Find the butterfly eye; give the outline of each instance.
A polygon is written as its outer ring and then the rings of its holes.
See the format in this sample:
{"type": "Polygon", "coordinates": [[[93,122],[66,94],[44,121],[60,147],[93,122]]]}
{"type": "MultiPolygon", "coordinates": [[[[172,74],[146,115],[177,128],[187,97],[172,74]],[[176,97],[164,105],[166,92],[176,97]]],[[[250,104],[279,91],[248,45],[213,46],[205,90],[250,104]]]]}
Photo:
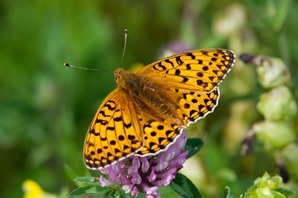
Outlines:
{"type": "Polygon", "coordinates": [[[118,83],[119,85],[120,80],[124,78],[123,77],[124,70],[120,68],[121,69],[117,69],[114,73],[114,78],[117,84],[118,83]]]}
{"type": "Polygon", "coordinates": [[[114,73],[114,78],[116,82],[117,84],[121,78],[121,75],[118,73],[114,73]]]}

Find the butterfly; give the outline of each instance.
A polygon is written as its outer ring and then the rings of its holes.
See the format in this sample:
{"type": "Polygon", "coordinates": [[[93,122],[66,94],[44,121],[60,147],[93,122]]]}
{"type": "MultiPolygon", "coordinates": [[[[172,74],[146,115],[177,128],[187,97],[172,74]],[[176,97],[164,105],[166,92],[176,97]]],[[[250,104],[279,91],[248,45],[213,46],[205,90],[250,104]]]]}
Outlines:
{"type": "Polygon", "coordinates": [[[85,165],[90,169],[97,170],[107,167],[121,160],[133,155],[144,156],[156,155],[161,152],[167,149],[169,145],[173,144],[184,128],[211,113],[217,105],[220,95],[218,86],[228,73],[234,64],[236,57],[232,51],[224,49],[201,49],[187,52],[171,56],[152,63],[142,68],[136,73],[125,71],[121,68],[117,69],[114,73],[114,78],[118,85],[104,100],[98,109],[88,129],[84,144],[84,149],[83,153],[85,165]]]}

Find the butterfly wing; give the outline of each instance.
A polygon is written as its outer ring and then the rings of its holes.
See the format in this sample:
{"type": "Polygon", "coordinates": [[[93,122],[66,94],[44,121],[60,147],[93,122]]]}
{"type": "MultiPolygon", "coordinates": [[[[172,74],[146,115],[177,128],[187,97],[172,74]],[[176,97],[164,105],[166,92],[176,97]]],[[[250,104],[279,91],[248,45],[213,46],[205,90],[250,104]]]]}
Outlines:
{"type": "Polygon", "coordinates": [[[136,109],[137,116],[141,125],[144,139],[143,146],[140,150],[136,152],[136,155],[144,156],[149,155],[155,155],[164,150],[178,137],[181,132],[181,129],[178,124],[169,119],[161,117],[164,116],[158,109],[155,113],[149,112],[149,108],[142,105],[136,105],[138,103],[135,103],[136,109]],[[158,114],[162,115],[160,117],[158,114]]]}
{"type": "Polygon", "coordinates": [[[232,51],[224,49],[206,49],[202,50],[196,50],[172,56],[153,63],[141,69],[138,73],[151,77],[151,81],[155,82],[161,86],[158,86],[165,90],[159,90],[160,93],[167,93],[171,98],[176,100],[173,104],[178,104],[179,107],[176,112],[178,117],[182,120],[184,125],[188,125],[189,123],[194,122],[212,112],[217,105],[219,97],[219,91],[218,87],[220,83],[231,69],[235,61],[235,56],[232,51]],[[167,86],[162,86],[165,82],[167,86]]]}
{"type": "MultiPolygon", "coordinates": [[[[142,156],[151,155],[155,155],[167,149],[170,145],[174,143],[181,133],[181,130],[191,123],[195,122],[200,119],[204,117],[213,111],[217,105],[219,97],[219,92],[218,87],[211,92],[204,92],[184,90],[179,90],[179,93],[170,93],[174,96],[179,96],[177,103],[180,107],[176,109],[176,114],[172,116],[168,115],[163,115],[165,118],[160,120],[160,116],[153,116],[153,114],[148,114],[145,109],[137,112],[139,114],[141,126],[143,130],[144,138],[144,146],[135,154],[142,156]],[[172,117],[178,117],[181,122],[174,122],[172,117]]],[[[162,90],[161,93],[165,94],[169,90],[162,90]]],[[[155,113],[162,115],[162,111],[155,113]]]]}
{"type": "Polygon", "coordinates": [[[84,161],[87,167],[91,169],[100,169],[106,167],[123,158],[127,157],[133,153],[138,151],[143,145],[143,132],[135,112],[135,109],[128,95],[117,88],[109,94],[100,106],[87,132],[84,145],[84,161]]]}
{"type": "Polygon", "coordinates": [[[140,155],[145,155],[156,154],[165,149],[176,140],[180,133],[182,128],[204,117],[213,111],[217,105],[220,96],[218,86],[233,66],[235,60],[235,56],[233,52],[229,50],[213,49],[207,50],[197,50],[176,55],[169,57],[153,63],[141,69],[138,73],[142,75],[150,76],[149,82],[159,84],[156,94],[162,94],[165,99],[162,103],[169,106],[175,106],[176,110],[176,115],[171,116],[180,120],[181,120],[182,125],[173,122],[169,123],[171,119],[164,114],[166,121],[156,120],[152,120],[144,125],[144,134],[145,140],[143,148],[136,153],[140,155]]]}
{"type": "Polygon", "coordinates": [[[141,69],[138,73],[142,74],[149,75],[153,78],[155,77],[161,79],[161,76],[163,81],[168,83],[170,87],[172,87],[189,90],[202,91],[207,92],[211,91],[216,87],[217,87],[231,69],[235,61],[235,56],[233,52],[229,50],[223,49],[206,49],[202,50],[196,50],[172,56],[155,62],[141,69]]]}
{"type": "Polygon", "coordinates": [[[180,89],[178,93],[181,97],[178,103],[180,107],[177,111],[177,115],[181,118],[184,125],[186,126],[196,121],[205,117],[209,114],[213,112],[218,103],[219,98],[220,94],[219,89],[216,87],[210,92],[192,91],[180,89]]]}

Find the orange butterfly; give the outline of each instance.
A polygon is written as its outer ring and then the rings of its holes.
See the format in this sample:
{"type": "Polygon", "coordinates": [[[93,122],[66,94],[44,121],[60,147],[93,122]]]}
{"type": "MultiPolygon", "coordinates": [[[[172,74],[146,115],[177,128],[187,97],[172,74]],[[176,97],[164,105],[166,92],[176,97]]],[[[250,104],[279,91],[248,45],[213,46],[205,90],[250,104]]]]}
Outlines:
{"type": "Polygon", "coordinates": [[[147,156],[148,155],[155,155],[163,151],[177,139],[182,129],[211,113],[217,105],[219,97],[219,91],[218,87],[220,83],[231,69],[235,61],[235,56],[232,51],[223,49],[205,49],[191,51],[165,58],[150,64],[146,66],[136,73],[128,72],[120,68],[113,73],[118,86],[105,99],[100,106],[88,129],[84,145],[84,161],[87,167],[91,169],[102,169],[118,161],[133,155],[147,156]]]}

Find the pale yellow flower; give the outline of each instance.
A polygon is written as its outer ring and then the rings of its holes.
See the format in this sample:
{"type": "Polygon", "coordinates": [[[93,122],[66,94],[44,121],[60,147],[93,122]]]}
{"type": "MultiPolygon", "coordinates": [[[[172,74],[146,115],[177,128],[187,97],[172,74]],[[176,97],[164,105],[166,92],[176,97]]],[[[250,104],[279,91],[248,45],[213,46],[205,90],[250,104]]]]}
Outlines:
{"type": "Polygon", "coordinates": [[[25,180],[23,183],[22,187],[24,192],[24,194],[23,198],[55,198],[58,196],[47,193],[42,189],[38,183],[32,180],[25,180]]]}

